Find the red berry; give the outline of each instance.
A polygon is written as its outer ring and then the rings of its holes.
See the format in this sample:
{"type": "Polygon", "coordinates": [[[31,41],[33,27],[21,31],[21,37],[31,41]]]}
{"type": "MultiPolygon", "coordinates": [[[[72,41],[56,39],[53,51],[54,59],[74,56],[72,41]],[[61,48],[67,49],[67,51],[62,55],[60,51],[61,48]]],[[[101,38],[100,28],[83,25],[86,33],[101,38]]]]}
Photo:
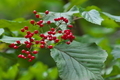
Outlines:
{"type": "Polygon", "coordinates": [[[49,11],[47,10],[46,9],[45,14],[49,14],[49,11]]]}
{"type": "Polygon", "coordinates": [[[62,33],[62,30],[58,30],[58,33],[62,33]]]}
{"type": "Polygon", "coordinates": [[[31,20],[30,23],[33,24],[36,22],[33,20],[31,20]]]}
{"type": "Polygon", "coordinates": [[[51,34],[52,34],[52,31],[49,31],[46,33],[51,34]]]}
{"type": "Polygon", "coordinates": [[[24,41],[25,44],[29,44],[29,42],[28,41],[24,41]]]}
{"type": "Polygon", "coordinates": [[[35,23],[38,25],[42,24],[38,21],[38,22],[35,23]]]}
{"type": "Polygon", "coordinates": [[[41,42],[39,41],[35,41],[35,44],[39,44],[41,42]]]}
{"type": "Polygon", "coordinates": [[[24,53],[29,54],[30,54],[30,51],[27,51],[24,53]]]}
{"type": "Polygon", "coordinates": [[[40,41],[41,44],[45,44],[45,42],[44,41],[40,41]]]}
{"type": "Polygon", "coordinates": [[[27,30],[28,30],[28,26],[25,26],[24,29],[27,30]]]}
{"type": "Polygon", "coordinates": [[[54,21],[58,21],[58,18],[55,18],[54,21]]]}
{"type": "Polygon", "coordinates": [[[51,24],[51,21],[47,21],[47,24],[51,24]]]}
{"type": "Polygon", "coordinates": [[[20,54],[19,53],[18,58],[22,58],[22,55],[20,54]]]}
{"type": "Polygon", "coordinates": [[[49,41],[52,41],[54,39],[51,37],[49,37],[49,41]]]}
{"type": "Polygon", "coordinates": [[[26,38],[29,38],[28,35],[23,36],[26,38]]]}
{"type": "Polygon", "coordinates": [[[32,62],[32,59],[27,60],[30,62],[32,62]]]}
{"type": "Polygon", "coordinates": [[[61,18],[56,18],[59,20],[57,21],[61,20],[61,18]]]}
{"type": "Polygon", "coordinates": [[[43,48],[46,47],[42,44],[41,43],[40,48],[43,48]]]}
{"type": "Polygon", "coordinates": [[[49,30],[54,31],[55,31],[55,28],[52,28],[49,30]]]}
{"type": "Polygon", "coordinates": [[[37,30],[35,30],[34,33],[37,34],[40,32],[37,30]]]}
{"type": "Polygon", "coordinates": [[[65,17],[60,17],[61,20],[65,19],[63,18],[65,17]]]}
{"type": "Polygon", "coordinates": [[[56,36],[51,37],[54,39],[52,40],[56,40],[56,36]]]}
{"type": "Polygon", "coordinates": [[[30,57],[33,55],[29,54],[27,56],[28,58],[32,58],[30,57]]]}
{"type": "Polygon", "coordinates": [[[49,45],[48,48],[51,49],[54,47],[51,45],[49,45]]]}
{"type": "Polygon", "coordinates": [[[55,33],[57,32],[52,32],[53,35],[57,34],[55,33]]]}
{"type": "Polygon", "coordinates": [[[11,48],[12,48],[16,45],[13,43],[12,43],[8,46],[11,48]]]}
{"type": "Polygon", "coordinates": [[[48,38],[49,36],[49,38],[53,36],[51,35],[47,35],[48,38]]]}
{"type": "Polygon", "coordinates": [[[66,44],[70,44],[72,42],[68,41],[67,40],[66,44]]]}
{"type": "Polygon", "coordinates": [[[68,31],[66,31],[65,34],[68,35],[71,33],[68,31]]]}
{"type": "Polygon", "coordinates": [[[75,39],[75,35],[74,37],[72,34],[71,39],[75,39]]]}
{"type": "Polygon", "coordinates": [[[29,35],[31,32],[29,31],[25,32],[29,35]]]}
{"type": "Polygon", "coordinates": [[[40,37],[44,37],[44,34],[40,34],[40,37]]]}
{"type": "Polygon", "coordinates": [[[32,61],[34,58],[35,60],[35,56],[31,56],[32,61]]]}
{"type": "Polygon", "coordinates": [[[30,42],[34,42],[34,39],[32,38],[30,38],[30,42]]]}
{"type": "Polygon", "coordinates": [[[15,42],[18,44],[22,43],[18,40],[15,42]]]}
{"type": "Polygon", "coordinates": [[[41,16],[38,14],[35,15],[37,19],[38,18],[41,16]]]}
{"type": "Polygon", "coordinates": [[[66,40],[68,38],[64,35],[60,37],[63,39],[66,40]]]}
{"type": "Polygon", "coordinates": [[[39,22],[40,24],[43,23],[43,20],[40,20],[39,22]]]}
{"type": "Polygon", "coordinates": [[[38,26],[42,27],[45,25],[41,24],[38,26]]]}
{"type": "Polygon", "coordinates": [[[39,52],[35,50],[31,53],[36,54],[39,52]]]}
{"type": "Polygon", "coordinates": [[[44,39],[47,39],[47,37],[48,36],[44,35],[44,39]]]}
{"type": "Polygon", "coordinates": [[[30,32],[30,34],[25,37],[30,38],[33,36],[30,32]]]}
{"type": "Polygon", "coordinates": [[[41,41],[45,41],[44,37],[42,40],[41,38],[41,41]]]}
{"type": "Polygon", "coordinates": [[[55,39],[54,42],[57,43],[59,42],[59,39],[55,39]]]}
{"type": "Polygon", "coordinates": [[[23,59],[27,59],[28,58],[24,56],[23,59]]]}
{"type": "Polygon", "coordinates": [[[37,12],[38,11],[34,10],[33,13],[36,14],[37,12]]]}
{"type": "Polygon", "coordinates": [[[15,45],[13,48],[16,49],[20,48],[19,47],[15,45]]]}
{"type": "Polygon", "coordinates": [[[27,43],[26,48],[30,48],[31,46],[32,45],[28,44],[27,43]]]}
{"type": "Polygon", "coordinates": [[[33,36],[34,34],[35,33],[31,33],[29,34],[33,36]]]}
{"type": "Polygon", "coordinates": [[[24,49],[20,52],[25,53],[26,53],[26,49],[25,51],[24,49]]]}
{"type": "Polygon", "coordinates": [[[25,32],[25,29],[21,29],[21,32],[25,32]]]}
{"type": "Polygon", "coordinates": [[[66,27],[72,28],[73,26],[74,25],[69,25],[66,27]]]}
{"type": "Polygon", "coordinates": [[[71,32],[71,30],[69,29],[66,30],[64,30],[64,33],[68,32],[66,31],[71,32]]]}
{"type": "Polygon", "coordinates": [[[65,18],[62,20],[66,23],[68,23],[68,19],[66,18],[65,18]]]}

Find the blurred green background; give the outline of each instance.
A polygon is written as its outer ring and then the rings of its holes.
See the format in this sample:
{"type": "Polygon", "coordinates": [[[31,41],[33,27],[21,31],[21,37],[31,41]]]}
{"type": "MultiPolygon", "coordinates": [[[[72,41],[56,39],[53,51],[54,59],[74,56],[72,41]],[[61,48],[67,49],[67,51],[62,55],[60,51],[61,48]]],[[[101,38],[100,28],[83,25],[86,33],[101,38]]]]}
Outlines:
{"type": "MultiPolygon", "coordinates": [[[[0,0],[0,28],[3,28],[4,26],[5,31],[4,35],[11,36],[18,36],[16,37],[22,36],[22,35],[18,33],[21,27],[26,26],[23,24],[27,23],[26,21],[30,19],[35,19],[34,15],[32,12],[33,10],[37,10],[39,12],[43,12],[47,10],[57,12],[63,12],[66,7],[69,6],[68,10],[75,5],[80,6],[84,8],[94,5],[98,7],[103,11],[116,15],[120,16],[120,0],[0,0]],[[19,26],[17,26],[14,24],[6,22],[3,20],[22,21],[24,22],[19,24],[21,25],[19,26]],[[17,33],[17,35],[13,34],[16,33],[17,33]]],[[[20,52],[20,50],[13,50],[8,48],[8,44],[2,43],[1,41],[0,46],[0,80],[62,80],[58,77],[58,73],[57,70],[55,66],[55,62],[53,60],[50,56],[50,52],[48,49],[44,49],[40,50],[39,55],[38,53],[37,58],[36,60],[32,62],[28,62],[24,60],[20,59],[17,58],[17,54],[21,53],[20,52]]],[[[78,26],[80,26],[79,28],[75,28],[74,31],[77,36],[79,36],[87,34],[94,37],[95,38],[100,38],[105,37],[105,39],[103,39],[99,45],[104,49],[106,49],[110,54],[111,49],[109,46],[109,44],[113,43],[120,43],[118,40],[120,39],[116,39],[116,42],[113,40],[108,40],[114,36],[113,32],[117,31],[117,30],[119,26],[120,28],[119,23],[115,23],[114,21],[108,21],[103,23],[102,27],[97,25],[92,24],[82,19],[78,21],[78,26]],[[111,36],[108,38],[106,38],[106,36],[111,36]],[[117,25],[117,29],[116,27],[117,25]]],[[[105,63],[109,65],[111,60],[112,58],[114,58],[110,56],[109,59],[110,61],[108,61],[105,63]]],[[[85,35],[84,37],[86,39],[87,39],[85,35]]]]}

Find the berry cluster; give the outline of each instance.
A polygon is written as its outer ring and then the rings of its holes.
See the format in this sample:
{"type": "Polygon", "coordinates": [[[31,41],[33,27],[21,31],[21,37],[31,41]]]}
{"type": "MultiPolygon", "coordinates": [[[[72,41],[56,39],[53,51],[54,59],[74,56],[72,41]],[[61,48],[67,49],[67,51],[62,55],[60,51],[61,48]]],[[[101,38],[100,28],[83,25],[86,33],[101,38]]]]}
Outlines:
{"type": "Polygon", "coordinates": [[[29,40],[23,42],[25,43],[22,43],[22,42],[18,40],[14,43],[10,44],[9,47],[16,49],[17,49],[22,45],[24,45],[26,49],[22,49],[21,52],[22,53],[18,55],[18,58],[21,58],[26,59],[31,62],[33,60],[36,58],[35,56],[33,55],[38,53],[38,51],[34,50],[35,44],[37,48],[39,45],[39,48],[46,48],[51,49],[55,46],[54,45],[62,41],[65,41],[66,44],[70,44],[75,38],[75,37],[70,29],[62,30],[61,30],[59,26],[61,25],[61,23],[65,23],[68,28],[72,28],[74,26],[70,24],[68,24],[69,20],[67,18],[63,17],[55,18],[54,21],[59,23],[60,25],[56,26],[55,28],[50,26],[53,22],[49,21],[44,21],[43,18],[47,15],[50,13],[47,9],[44,14],[45,16],[43,17],[42,18],[39,14],[38,15],[36,10],[35,10],[32,12],[34,13],[36,18],[40,18],[40,20],[38,21],[31,20],[30,23],[31,24],[37,27],[38,27],[38,29],[33,31],[30,31],[29,27],[28,26],[24,26],[21,30],[21,32],[24,32],[25,34],[25,36],[24,37],[29,40]],[[48,27],[49,25],[50,30],[45,33],[44,33],[39,30],[42,30],[42,26],[43,28],[46,23],[48,27]],[[34,35],[36,35],[40,37],[40,40],[36,40],[34,37],[34,35]]]}

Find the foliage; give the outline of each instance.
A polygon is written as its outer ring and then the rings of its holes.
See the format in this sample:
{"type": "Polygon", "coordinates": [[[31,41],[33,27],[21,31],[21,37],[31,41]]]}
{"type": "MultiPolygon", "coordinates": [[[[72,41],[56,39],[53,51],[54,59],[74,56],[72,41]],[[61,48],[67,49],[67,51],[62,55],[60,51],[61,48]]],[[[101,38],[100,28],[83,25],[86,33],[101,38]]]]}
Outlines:
{"type": "MultiPolygon", "coordinates": [[[[120,23],[119,25],[120,19],[119,12],[116,7],[120,7],[119,6],[117,2],[116,0],[116,5],[108,6],[103,4],[99,5],[98,3],[102,3],[105,1],[96,1],[94,0],[90,2],[89,0],[69,0],[71,1],[64,0],[61,2],[58,0],[37,0],[31,1],[27,0],[21,1],[23,0],[17,0],[19,1],[14,0],[11,2],[8,0],[1,0],[0,3],[0,9],[2,12],[1,14],[3,19],[0,19],[0,61],[1,59],[0,66],[0,80],[55,80],[90,80],[119,80],[120,78],[120,53],[119,55],[120,48],[120,44],[119,31],[120,23]],[[75,40],[70,44],[68,45],[64,43],[64,41],[54,45],[55,46],[52,50],[46,49],[36,49],[39,50],[39,54],[36,55],[37,58],[31,62],[17,58],[17,55],[21,53],[21,49],[25,47],[24,46],[19,49],[12,49],[8,47],[10,42],[11,43],[15,43],[16,39],[22,41],[22,43],[28,39],[22,37],[25,35],[19,30],[24,26],[29,26],[31,31],[36,29],[33,24],[32,26],[29,22],[33,18],[33,14],[29,13],[36,9],[41,12],[37,13],[44,17],[43,13],[46,9],[50,10],[50,14],[46,15],[43,19],[44,21],[48,21],[48,20],[52,22],[52,26],[59,25],[58,23],[54,21],[54,18],[58,18],[62,16],[69,19],[68,25],[69,24],[73,24],[74,26],[72,30],[72,31],[76,36],[75,40]],[[88,6],[93,3],[94,3],[98,6],[88,6]],[[5,4],[6,5],[7,13],[4,8],[3,10],[5,4]],[[116,9],[115,12],[112,10],[116,9]],[[18,18],[20,17],[25,17],[23,18],[18,18]],[[12,20],[7,20],[7,19],[11,19],[12,20]],[[28,4],[26,7],[26,3],[28,4]],[[116,15],[112,14],[117,14],[117,17],[116,15]],[[58,74],[59,72],[59,76],[58,78],[58,74]],[[63,8],[64,5],[64,10],[63,8]],[[60,12],[55,12],[58,11],[60,12]]],[[[64,30],[68,28],[64,25],[66,24],[61,24],[60,29],[64,30]]],[[[112,2],[114,1],[110,0],[109,3],[114,3],[112,2]]],[[[36,35],[35,38],[39,39],[36,35]]],[[[35,19],[36,21],[40,19],[35,19]]],[[[47,28],[44,29],[47,31],[47,28]]]]}

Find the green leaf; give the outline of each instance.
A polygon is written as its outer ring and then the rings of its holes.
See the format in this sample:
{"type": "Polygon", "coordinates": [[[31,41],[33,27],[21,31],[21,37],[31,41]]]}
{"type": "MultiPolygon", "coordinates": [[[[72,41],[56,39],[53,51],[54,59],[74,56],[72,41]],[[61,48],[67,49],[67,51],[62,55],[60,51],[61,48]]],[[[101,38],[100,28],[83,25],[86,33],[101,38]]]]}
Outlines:
{"type": "MultiPolygon", "coordinates": [[[[51,21],[51,22],[56,24],[58,26],[63,30],[64,30],[68,27],[67,26],[65,22],[62,22],[54,21],[54,18],[64,17],[68,19],[70,21],[67,23],[71,23],[73,20],[73,19],[72,15],[80,12],[78,11],[70,11],[62,13],[58,12],[51,12],[42,19],[46,22],[47,21],[51,21]],[[61,24],[61,25],[60,26],[60,24],[61,24]]],[[[39,13],[40,15],[44,15],[44,13],[39,13]]]]}
{"type": "Polygon", "coordinates": [[[20,37],[15,37],[3,36],[0,40],[1,41],[7,43],[14,43],[18,40],[22,41],[21,42],[21,43],[25,43],[23,42],[28,40],[28,39],[20,37]]]}
{"type": "Polygon", "coordinates": [[[115,16],[105,12],[102,12],[103,14],[116,21],[116,22],[120,22],[120,16],[115,16]]]}
{"type": "Polygon", "coordinates": [[[51,55],[53,59],[54,59],[57,64],[58,69],[60,77],[63,79],[61,80],[103,80],[102,76],[101,75],[101,69],[105,60],[106,60],[107,54],[105,51],[98,47],[95,43],[89,44],[81,43],[73,41],[70,45],[64,44],[65,43],[56,46],[54,49],[51,49],[51,55]]]}
{"type": "Polygon", "coordinates": [[[4,32],[4,29],[2,28],[0,28],[0,34],[1,36],[4,32]]]}
{"type": "Polygon", "coordinates": [[[31,25],[28,20],[21,19],[11,20],[7,20],[1,19],[0,22],[0,28],[6,28],[6,27],[10,29],[11,30],[15,31],[16,30],[21,31],[19,30],[25,26],[31,26],[31,25]]]}
{"type": "Polygon", "coordinates": [[[103,20],[103,19],[100,15],[100,14],[97,10],[93,9],[94,10],[86,11],[85,11],[81,13],[80,11],[81,16],[88,21],[95,24],[101,25],[101,23],[103,20]]]}
{"type": "Polygon", "coordinates": [[[116,59],[120,58],[120,45],[116,45],[116,47],[115,45],[111,53],[114,57],[116,59]]]}

